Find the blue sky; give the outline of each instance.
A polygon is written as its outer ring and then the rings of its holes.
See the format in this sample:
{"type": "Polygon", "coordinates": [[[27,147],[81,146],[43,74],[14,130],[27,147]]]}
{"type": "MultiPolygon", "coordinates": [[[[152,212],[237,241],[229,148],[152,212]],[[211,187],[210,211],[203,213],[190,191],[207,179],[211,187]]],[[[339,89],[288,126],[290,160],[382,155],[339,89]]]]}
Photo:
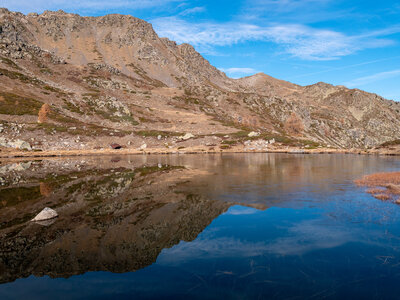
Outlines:
{"type": "Polygon", "coordinates": [[[111,13],[130,14],[152,23],[157,33],[180,43],[186,42],[191,44],[215,66],[226,72],[228,76],[235,77],[247,76],[261,71],[275,77],[303,85],[313,84],[319,81],[361,89],[379,94],[389,99],[400,100],[400,1],[340,0],[220,0],[209,1],[191,0],[53,0],[0,0],[0,6],[25,13],[59,9],[84,15],[96,16],[111,13]]]}

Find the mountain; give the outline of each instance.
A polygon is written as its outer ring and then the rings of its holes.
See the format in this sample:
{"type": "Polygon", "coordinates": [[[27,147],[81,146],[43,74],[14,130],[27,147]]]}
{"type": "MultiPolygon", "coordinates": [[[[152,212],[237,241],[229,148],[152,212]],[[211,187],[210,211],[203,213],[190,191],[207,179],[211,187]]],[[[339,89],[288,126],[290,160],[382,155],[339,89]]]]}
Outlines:
{"type": "Polygon", "coordinates": [[[230,78],[213,66],[188,44],[179,45],[169,39],[158,37],[150,24],[135,17],[115,14],[98,17],[85,17],[60,11],[26,15],[1,8],[0,16],[0,146],[37,150],[88,149],[106,148],[113,142],[129,148],[190,149],[194,147],[212,151],[241,147],[245,149],[259,149],[258,140],[276,141],[262,147],[283,147],[292,146],[312,148],[326,146],[345,149],[374,147],[400,138],[400,104],[360,90],[320,83],[309,86],[301,86],[271,77],[262,73],[239,79],[230,78]]]}

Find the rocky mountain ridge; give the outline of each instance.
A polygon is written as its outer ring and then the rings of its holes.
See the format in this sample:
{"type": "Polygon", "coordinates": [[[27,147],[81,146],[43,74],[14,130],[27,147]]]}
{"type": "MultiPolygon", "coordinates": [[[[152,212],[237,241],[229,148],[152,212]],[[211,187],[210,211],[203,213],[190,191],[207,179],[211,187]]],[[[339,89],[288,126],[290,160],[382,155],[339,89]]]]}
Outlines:
{"type": "Polygon", "coordinates": [[[400,104],[360,90],[320,83],[305,87],[273,78],[263,73],[239,79],[231,79],[214,67],[188,44],[179,45],[165,38],[159,38],[150,24],[135,17],[122,15],[108,15],[100,17],[84,17],[59,11],[25,15],[2,8],[0,12],[0,123],[2,137],[9,141],[22,140],[30,143],[33,151],[65,149],[98,149],[107,147],[113,141],[129,148],[154,148],[183,149],[196,146],[218,151],[245,144],[249,139],[276,140],[275,147],[295,146],[300,148],[328,146],[338,148],[371,148],[400,138],[400,104]],[[48,105],[43,122],[38,122],[38,115],[44,104],[48,105]],[[181,140],[186,133],[191,133],[192,138],[181,140]]]}

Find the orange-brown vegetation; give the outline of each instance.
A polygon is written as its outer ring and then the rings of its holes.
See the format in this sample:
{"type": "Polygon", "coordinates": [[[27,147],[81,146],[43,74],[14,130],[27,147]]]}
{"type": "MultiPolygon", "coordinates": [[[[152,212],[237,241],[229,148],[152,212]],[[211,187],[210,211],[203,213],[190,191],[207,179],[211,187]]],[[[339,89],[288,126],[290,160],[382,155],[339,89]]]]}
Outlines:
{"type": "Polygon", "coordinates": [[[391,185],[400,185],[400,172],[387,172],[385,173],[377,173],[369,175],[364,176],[363,178],[355,181],[356,184],[360,186],[376,187],[380,186],[381,187],[387,187],[391,185]]]}
{"type": "Polygon", "coordinates": [[[293,112],[290,117],[286,120],[285,127],[286,131],[291,134],[294,135],[301,135],[304,130],[304,126],[302,121],[297,114],[293,112]]]}
{"type": "Polygon", "coordinates": [[[38,116],[38,123],[44,123],[48,120],[48,116],[51,111],[50,105],[46,103],[45,105],[44,103],[39,111],[38,116]]]}
{"type": "MultiPolygon", "coordinates": [[[[387,200],[392,199],[394,195],[400,195],[400,172],[389,172],[385,173],[378,173],[367,175],[360,179],[354,182],[359,186],[365,186],[372,187],[365,192],[371,194],[376,198],[382,200],[387,200]]],[[[395,202],[400,204],[400,198],[395,202]]]]}
{"type": "Polygon", "coordinates": [[[46,197],[50,195],[52,191],[52,187],[50,186],[51,185],[45,182],[41,182],[40,185],[40,193],[41,195],[46,197]]]}
{"type": "Polygon", "coordinates": [[[391,199],[391,196],[387,194],[373,194],[373,195],[376,199],[383,200],[387,200],[391,199]]]}

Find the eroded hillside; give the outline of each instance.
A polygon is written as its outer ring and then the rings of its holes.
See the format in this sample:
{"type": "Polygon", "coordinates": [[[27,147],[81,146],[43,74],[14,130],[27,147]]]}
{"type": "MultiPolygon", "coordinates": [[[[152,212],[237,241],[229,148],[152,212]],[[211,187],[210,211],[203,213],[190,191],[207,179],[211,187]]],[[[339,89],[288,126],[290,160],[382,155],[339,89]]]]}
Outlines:
{"type": "Polygon", "coordinates": [[[84,17],[59,11],[25,15],[0,9],[0,146],[35,151],[69,149],[104,149],[114,142],[128,148],[144,150],[150,148],[182,150],[197,147],[210,151],[219,151],[237,146],[252,149],[293,146],[308,148],[327,146],[339,148],[369,148],[400,138],[400,105],[373,94],[322,83],[304,87],[260,74],[240,79],[231,79],[214,67],[188,44],[179,45],[165,38],[158,37],[149,23],[131,16],[111,15],[100,17],[84,17]]]}

